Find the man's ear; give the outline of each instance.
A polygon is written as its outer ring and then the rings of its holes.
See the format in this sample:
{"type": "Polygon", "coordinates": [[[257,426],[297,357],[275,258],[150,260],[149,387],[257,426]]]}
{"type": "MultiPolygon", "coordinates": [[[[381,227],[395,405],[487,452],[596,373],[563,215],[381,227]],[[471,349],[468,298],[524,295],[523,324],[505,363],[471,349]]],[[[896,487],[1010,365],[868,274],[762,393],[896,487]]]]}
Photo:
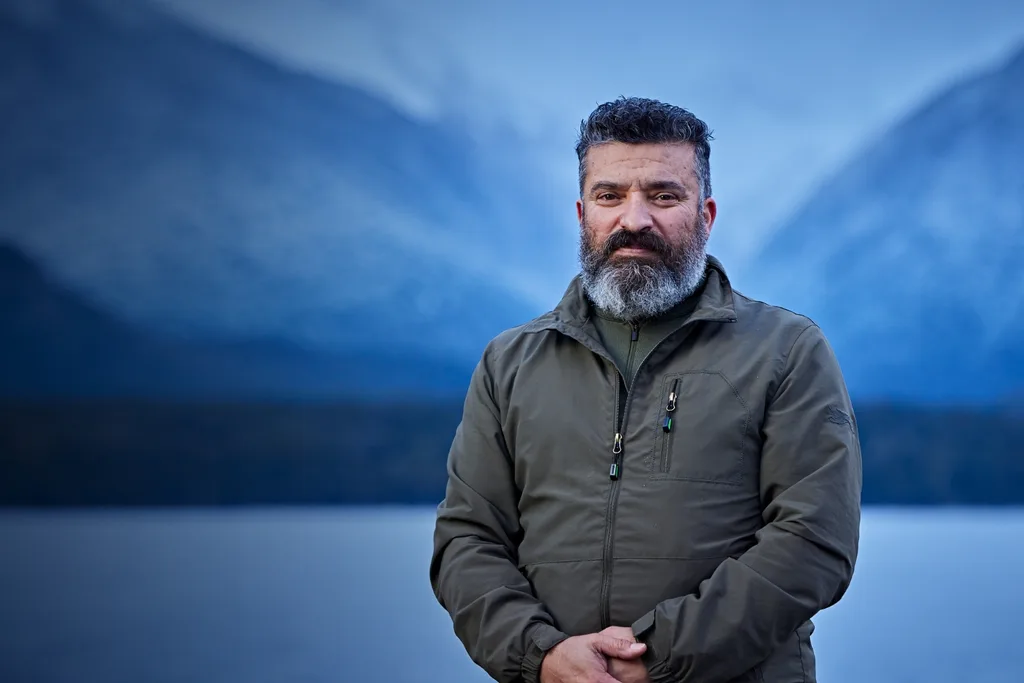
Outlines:
{"type": "Polygon", "coordinates": [[[717,214],[717,205],[716,200],[712,197],[708,197],[704,202],[702,209],[705,221],[706,234],[710,236],[717,214]]]}
{"type": "Polygon", "coordinates": [[[577,215],[578,222],[582,230],[583,224],[583,206],[582,199],[577,199],[576,203],[577,215]]]}

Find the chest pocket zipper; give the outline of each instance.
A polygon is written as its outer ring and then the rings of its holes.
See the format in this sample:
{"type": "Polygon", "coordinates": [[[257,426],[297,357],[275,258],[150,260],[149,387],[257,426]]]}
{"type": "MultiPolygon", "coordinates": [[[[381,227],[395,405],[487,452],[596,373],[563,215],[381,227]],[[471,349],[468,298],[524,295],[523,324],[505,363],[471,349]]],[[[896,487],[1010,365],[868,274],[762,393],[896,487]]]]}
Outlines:
{"type": "Polygon", "coordinates": [[[678,394],[678,389],[680,380],[678,377],[673,380],[671,390],[668,396],[665,410],[665,414],[661,422],[661,427],[664,434],[662,440],[662,446],[658,471],[665,474],[668,470],[668,465],[669,455],[672,443],[673,414],[677,408],[678,394]]]}
{"type": "Polygon", "coordinates": [[[694,371],[670,375],[661,383],[662,401],[656,411],[655,441],[650,460],[649,476],[656,479],[702,482],[711,484],[742,485],[757,473],[749,470],[745,456],[745,441],[750,423],[750,414],[746,404],[722,373],[711,371],[694,371]]]}

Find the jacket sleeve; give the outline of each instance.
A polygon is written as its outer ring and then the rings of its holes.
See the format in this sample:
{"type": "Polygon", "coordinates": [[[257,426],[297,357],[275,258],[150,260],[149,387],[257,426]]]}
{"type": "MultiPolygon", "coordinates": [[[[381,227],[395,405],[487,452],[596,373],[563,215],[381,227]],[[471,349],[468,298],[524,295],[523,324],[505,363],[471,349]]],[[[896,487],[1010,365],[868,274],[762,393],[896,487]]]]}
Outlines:
{"type": "Polygon", "coordinates": [[[472,660],[497,681],[504,683],[538,683],[541,659],[546,652],[568,636],[555,628],[555,621],[535,595],[517,563],[517,548],[521,533],[518,514],[518,495],[511,458],[503,437],[489,356],[494,346],[489,346],[472,377],[462,416],[449,453],[447,465],[448,479],[445,496],[437,511],[430,579],[436,598],[452,618],[454,629],[472,660]]]}
{"type": "Polygon", "coordinates": [[[664,601],[633,624],[634,634],[649,646],[644,656],[652,683],[718,683],[735,678],[757,665],[788,639],[797,628],[821,610],[838,602],[851,582],[858,550],[862,477],[861,453],[852,406],[837,361],[819,328],[813,324],[800,333],[786,361],[774,396],[768,403],[764,422],[760,482],[764,523],[753,546],[738,558],[728,558],[693,594],[664,601]]]}

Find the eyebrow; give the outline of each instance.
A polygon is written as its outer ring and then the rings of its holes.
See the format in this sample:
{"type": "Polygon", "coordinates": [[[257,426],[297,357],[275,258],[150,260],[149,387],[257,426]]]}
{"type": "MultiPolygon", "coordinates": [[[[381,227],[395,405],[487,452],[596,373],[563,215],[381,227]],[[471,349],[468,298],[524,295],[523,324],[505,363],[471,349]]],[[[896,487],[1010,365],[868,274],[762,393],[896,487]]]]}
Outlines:
{"type": "MultiPolygon", "coordinates": [[[[670,190],[685,195],[689,194],[687,188],[681,184],[675,181],[665,180],[660,180],[642,184],[643,191],[670,190]]],[[[593,194],[602,191],[622,191],[627,185],[610,181],[597,181],[591,188],[590,193],[593,194]]]]}

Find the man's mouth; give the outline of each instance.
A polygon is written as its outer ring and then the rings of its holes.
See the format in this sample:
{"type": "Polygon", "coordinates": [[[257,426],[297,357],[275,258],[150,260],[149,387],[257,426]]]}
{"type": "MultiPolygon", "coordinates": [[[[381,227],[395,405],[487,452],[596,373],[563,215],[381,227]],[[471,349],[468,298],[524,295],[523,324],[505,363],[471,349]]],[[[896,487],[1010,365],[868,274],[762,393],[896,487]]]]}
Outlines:
{"type": "Polygon", "coordinates": [[[612,252],[612,256],[635,257],[649,257],[657,255],[655,251],[644,247],[634,246],[627,247],[620,247],[612,252]]]}

